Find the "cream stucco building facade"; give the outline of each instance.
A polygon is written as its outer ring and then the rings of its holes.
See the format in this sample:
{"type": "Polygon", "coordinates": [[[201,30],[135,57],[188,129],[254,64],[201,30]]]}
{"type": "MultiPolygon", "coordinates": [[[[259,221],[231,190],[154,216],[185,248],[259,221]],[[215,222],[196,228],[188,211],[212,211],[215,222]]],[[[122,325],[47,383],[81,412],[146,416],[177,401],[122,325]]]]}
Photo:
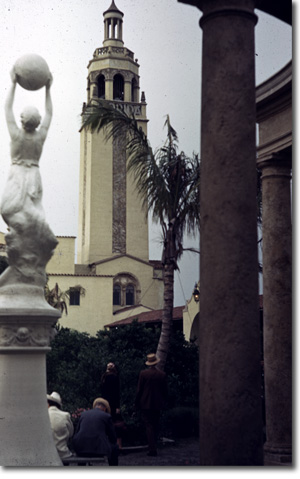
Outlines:
{"type": "MultiPolygon", "coordinates": [[[[128,312],[122,311],[130,306],[138,312],[162,308],[163,296],[162,270],[160,262],[149,260],[148,222],[146,212],[141,207],[141,202],[135,191],[132,178],[126,173],[126,151],[124,142],[119,138],[106,141],[103,133],[92,133],[86,129],[80,129],[80,161],[79,216],[77,248],[77,263],[74,265],[76,237],[58,237],[59,243],[47,268],[50,288],[57,282],[61,290],[73,289],[74,294],[71,299],[67,315],[63,315],[60,321],[61,325],[94,334],[106,324],[125,317],[128,312]],[[85,289],[85,296],[76,294],[76,289],[79,285],[85,289]]],[[[110,7],[104,13],[104,37],[103,46],[96,49],[88,65],[87,86],[87,98],[83,105],[82,115],[86,114],[100,99],[121,110],[134,113],[145,133],[147,132],[146,102],[144,92],[140,93],[139,66],[133,52],[124,46],[123,37],[123,13],[118,9],[113,1],[110,7]]]]}
{"type": "MultiPolygon", "coordinates": [[[[57,282],[61,291],[71,291],[67,316],[64,312],[59,321],[60,325],[94,335],[106,325],[131,318],[163,308],[163,291],[162,266],[160,261],[149,260],[148,222],[146,212],[141,207],[141,202],[136,193],[132,178],[126,171],[126,151],[124,142],[119,138],[106,141],[104,134],[81,129],[80,134],[79,208],[78,225],[78,237],[62,236],[57,237],[59,243],[46,269],[49,287],[53,288],[57,282]],[[80,288],[84,288],[85,294],[79,294],[80,288]]],[[[82,112],[83,116],[101,100],[127,113],[133,112],[143,131],[147,133],[147,120],[145,95],[140,89],[139,65],[132,51],[124,46],[123,37],[123,14],[112,1],[111,5],[104,13],[104,38],[102,47],[96,48],[88,64],[87,83],[87,96],[83,104],[82,112]]],[[[192,297],[184,309],[184,331],[186,339],[194,338],[198,323],[197,305],[192,297]]],[[[0,253],[5,255],[5,241],[4,234],[0,232],[0,253]]]]}

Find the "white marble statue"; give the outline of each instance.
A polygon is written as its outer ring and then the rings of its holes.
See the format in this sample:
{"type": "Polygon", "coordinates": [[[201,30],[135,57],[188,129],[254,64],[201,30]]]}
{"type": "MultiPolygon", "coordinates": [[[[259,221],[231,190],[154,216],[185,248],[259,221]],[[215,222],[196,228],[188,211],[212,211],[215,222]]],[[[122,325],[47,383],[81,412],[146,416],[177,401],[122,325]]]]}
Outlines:
{"type": "Polygon", "coordinates": [[[0,277],[0,286],[24,283],[44,287],[46,280],[45,267],[52,255],[57,243],[56,239],[45,219],[45,215],[42,205],[42,185],[39,167],[39,162],[43,147],[52,118],[52,103],[50,93],[50,89],[52,82],[52,76],[50,72],[45,88],[45,115],[43,120],[35,107],[26,107],[21,115],[21,128],[17,125],[13,111],[13,105],[17,83],[21,84],[15,66],[10,74],[12,82],[5,105],[6,120],[11,140],[11,166],[6,186],[3,193],[0,206],[1,214],[8,227],[8,232],[6,236],[7,251],[9,266],[0,277]]]}

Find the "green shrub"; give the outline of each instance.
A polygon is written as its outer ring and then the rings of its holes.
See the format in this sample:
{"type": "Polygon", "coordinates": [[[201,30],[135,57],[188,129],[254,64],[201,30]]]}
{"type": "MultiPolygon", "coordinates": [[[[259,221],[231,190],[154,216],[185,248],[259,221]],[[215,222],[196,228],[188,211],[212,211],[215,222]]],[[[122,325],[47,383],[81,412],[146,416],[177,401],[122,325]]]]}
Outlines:
{"type": "MultiPolygon", "coordinates": [[[[47,392],[58,391],[63,401],[63,409],[74,415],[74,422],[78,410],[91,408],[94,399],[101,395],[100,379],[106,368],[107,363],[111,361],[115,363],[119,371],[121,391],[121,411],[127,426],[124,443],[144,443],[144,434],[139,415],[134,408],[134,404],[138,379],[140,371],[146,367],[144,363],[147,354],[156,350],[160,333],[159,329],[150,329],[134,321],[131,325],[109,331],[99,331],[96,337],[92,337],[87,334],[65,328],[60,329],[51,344],[52,350],[47,356],[47,392]]],[[[171,342],[166,368],[168,380],[169,397],[166,412],[182,407],[182,412],[190,408],[198,409],[198,349],[196,345],[186,341],[181,333],[174,333],[171,342]]],[[[169,419],[166,424],[169,428],[169,419]]],[[[182,426],[183,435],[185,430],[182,426]]]]}
{"type": "Polygon", "coordinates": [[[161,435],[165,435],[166,437],[174,439],[176,438],[189,437],[193,436],[197,437],[199,433],[199,411],[197,408],[187,407],[175,407],[175,408],[165,411],[162,417],[161,426],[161,435]]]}

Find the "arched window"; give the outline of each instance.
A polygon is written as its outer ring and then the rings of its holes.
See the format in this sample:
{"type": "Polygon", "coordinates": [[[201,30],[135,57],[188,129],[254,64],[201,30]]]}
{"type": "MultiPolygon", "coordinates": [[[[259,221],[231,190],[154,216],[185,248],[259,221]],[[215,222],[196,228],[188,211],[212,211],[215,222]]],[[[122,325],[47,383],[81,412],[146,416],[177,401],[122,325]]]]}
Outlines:
{"type": "Polygon", "coordinates": [[[101,99],[105,99],[105,79],[104,75],[99,75],[98,80],[97,78],[98,94],[98,98],[101,99]]]}
{"type": "Polygon", "coordinates": [[[115,284],[113,290],[113,305],[121,305],[121,288],[119,284],[115,284]]]}
{"type": "Polygon", "coordinates": [[[118,74],[117,73],[114,77],[113,84],[113,99],[115,100],[124,101],[124,79],[122,75],[118,74]]]}
{"type": "Polygon", "coordinates": [[[135,304],[134,299],[134,287],[131,283],[130,285],[127,285],[126,290],[126,305],[133,305],[135,304]]]}
{"type": "Polygon", "coordinates": [[[139,282],[137,278],[127,272],[122,272],[114,277],[113,290],[113,306],[115,311],[127,306],[133,306],[140,303],[141,290],[139,282]]]}

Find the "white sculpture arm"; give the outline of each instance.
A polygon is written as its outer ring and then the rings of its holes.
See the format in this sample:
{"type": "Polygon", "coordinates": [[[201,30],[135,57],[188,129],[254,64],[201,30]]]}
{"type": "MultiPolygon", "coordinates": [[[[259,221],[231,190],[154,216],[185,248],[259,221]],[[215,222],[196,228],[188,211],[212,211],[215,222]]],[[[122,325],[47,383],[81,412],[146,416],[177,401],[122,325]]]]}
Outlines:
{"type": "Polygon", "coordinates": [[[50,93],[50,89],[52,84],[53,79],[51,74],[51,76],[45,87],[45,115],[40,127],[40,132],[46,137],[52,118],[53,109],[52,105],[52,101],[50,93]]]}
{"type": "Polygon", "coordinates": [[[11,75],[12,83],[9,90],[5,104],[5,112],[6,120],[9,132],[11,137],[18,131],[18,127],[14,116],[13,109],[13,105],[15,93],[16,85],[16,76],[14,70],[12,70],[11,75]]]}

